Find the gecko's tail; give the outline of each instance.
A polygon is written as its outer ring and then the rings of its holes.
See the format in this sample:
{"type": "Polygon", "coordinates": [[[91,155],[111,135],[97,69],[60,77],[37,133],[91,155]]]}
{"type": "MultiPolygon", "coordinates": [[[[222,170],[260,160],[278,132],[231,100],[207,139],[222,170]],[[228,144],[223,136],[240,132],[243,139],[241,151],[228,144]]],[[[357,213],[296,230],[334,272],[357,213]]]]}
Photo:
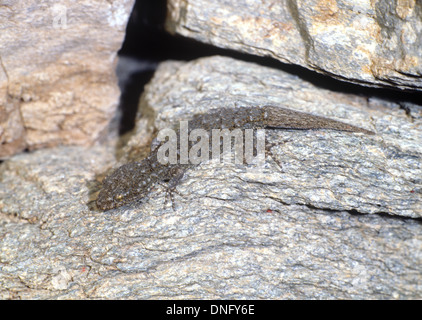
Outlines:
{"type": "Polygon", "coordinates": [[[266,106],[261,108],[264,113],[265,123],[267,127],[273,128],[296,129],[328,129],[341,131],[365,133],[366,134],[372,135],[376,134],[372,131],[358,127],[335,120],[330,119],[320,116],[318,116],[281,107],[266,106]]]}

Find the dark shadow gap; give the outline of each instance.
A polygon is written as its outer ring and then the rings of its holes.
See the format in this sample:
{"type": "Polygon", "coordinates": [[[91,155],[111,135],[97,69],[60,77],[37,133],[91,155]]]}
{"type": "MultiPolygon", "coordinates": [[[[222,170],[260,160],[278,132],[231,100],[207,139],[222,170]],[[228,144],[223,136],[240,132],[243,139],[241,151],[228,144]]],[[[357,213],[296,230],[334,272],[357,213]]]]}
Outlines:
{"type": "Polygon", "coordinates": [[[359,216],[373,217],[377,216],[382,218],[403,221],[403,222],[410,221],[415,222],[422,225],[422,218],[417,218],[405,216],[396,215],[394,214],[382,211],[371,213],[364,213],[360,212],[356,209],[344,210],[337,210],[330,208],[323,208],[317,207],[311,204],[304,204],[304,206],[309,208],[310,209],[314,210],[323,211],[324,213],[328,213],[332,212],[333,213],[346,212],[352,216],[361,217],[359,216]]]}

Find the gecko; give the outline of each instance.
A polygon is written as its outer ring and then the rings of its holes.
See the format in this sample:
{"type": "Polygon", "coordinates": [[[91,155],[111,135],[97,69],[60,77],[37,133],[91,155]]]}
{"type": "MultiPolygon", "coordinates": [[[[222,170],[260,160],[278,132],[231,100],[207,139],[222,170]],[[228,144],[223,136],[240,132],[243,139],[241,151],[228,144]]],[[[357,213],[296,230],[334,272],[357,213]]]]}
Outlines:
{"type": "MultiPolygon", "coordinates": [[[[189,122],[189,130],[200,128],[207,130],[216,129],[233,129],[237,128],[248,129],[261,129],[319,130],[324,129],[361,133],[373,135],[372,131],[320,116],[292,110],[284,107],[268,106],[254,107],[219,108],[211,110],[203,114],[196,114],[189,122]]],[[[157,159],[158,147],[156,146],[145,159],[138,162],[132,162],[119,167],[103,180],[102,187],[96,201],[96,205],[100,210],[105,211],[145,199],[157,185],[165,185],[169,190],[173,190],[180,182],[185,172],[196,164],[161,164],[157,159]]]]}

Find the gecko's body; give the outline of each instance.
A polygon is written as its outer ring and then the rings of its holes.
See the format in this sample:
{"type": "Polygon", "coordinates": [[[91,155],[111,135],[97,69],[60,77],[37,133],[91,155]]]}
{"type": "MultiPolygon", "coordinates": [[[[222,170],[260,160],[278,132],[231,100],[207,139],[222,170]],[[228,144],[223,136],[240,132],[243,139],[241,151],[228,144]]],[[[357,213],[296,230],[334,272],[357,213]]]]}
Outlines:
{"type": "MultiPolygon", "coordinates": [[[[213,129],[261,128],[308,130],[317,129],[327,129],[352,132],[359,132],[367,134],[375,134],[368,130],[323,117],[279,107],[266,106],[262,107],[252,107],[224,108],[213,110],[205,114],[197,114],[189,122],[189,130],[200,128],[209,131],[213,129]]],[[[103,181],[103,186],[100,192],[96,204],[102,210],[109,210],[142,199],[147,196],[156,185],[166,183],[170,189],[176,186],[187,169],[196,165],[190,164],[161,164],[157,159],[158,146],[152,151],[148,157],[139,162],[133,162],[122,166],[117,169],[103,181]]]]}

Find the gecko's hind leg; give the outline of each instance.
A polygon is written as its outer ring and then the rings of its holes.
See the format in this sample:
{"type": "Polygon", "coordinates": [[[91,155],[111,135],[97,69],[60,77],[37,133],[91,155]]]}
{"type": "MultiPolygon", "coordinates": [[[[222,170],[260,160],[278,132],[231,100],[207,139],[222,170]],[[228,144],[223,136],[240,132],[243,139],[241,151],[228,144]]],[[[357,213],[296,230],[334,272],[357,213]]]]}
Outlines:
{"type": "Polygon", "coordinates": [[[169,185],[164,183],[160,183],[160,184],[165,190],[165,200],[164,205],[165,207],[167,203],[170,202],[172,207],[173,211],[176,211],[175,204],[175,199],[174,194],[176,194],[183,198],[184,198],[184,195],[177,191],[176,186],[174,186],[170,187],[169,185]]]}
{"type": "Polygon", "coordinates": [[[177,211],[175,209],[175,200],[174,195],[175,193],[182,197],[184,197],[183,195],[178,192],[176,188],[180,183],[183,177],[186,170],[181,168],[174,168],[174,169],[171,175],[172,176],[169,180],[165,180],[163,181],[168,183],[166,184],[160,183],[165,189],[166,194],[165,199],[165,206],[170,198],[171,203],[173,211],[177,211]]]}
{"type": "MultiPolygon", "coordinates": [[[[267,143],[265,146],[266,154],[268,154],[274,162],[275,162],[282,172],[283,172],[283,167],[282,163],[278,160],[274,153],[273,154],[272,148],[277,145],[280,145],[280,142],[276,142],[278,143],[267,143]]],[[[283,144],[292,141],[289,139],[282,142],[283,144]]]]}
{"type": "Polygon", "coordinates": [[[166,195],[165,206],[169,200],[170,200],[173,211],[176,211],[175,204],[175,199],[174,194],[178,194],[181,198],[182,197],[184,196],[178,192],[176,188],[177,187],[172,187],[174,188],[166,188],[166,195]]]}

